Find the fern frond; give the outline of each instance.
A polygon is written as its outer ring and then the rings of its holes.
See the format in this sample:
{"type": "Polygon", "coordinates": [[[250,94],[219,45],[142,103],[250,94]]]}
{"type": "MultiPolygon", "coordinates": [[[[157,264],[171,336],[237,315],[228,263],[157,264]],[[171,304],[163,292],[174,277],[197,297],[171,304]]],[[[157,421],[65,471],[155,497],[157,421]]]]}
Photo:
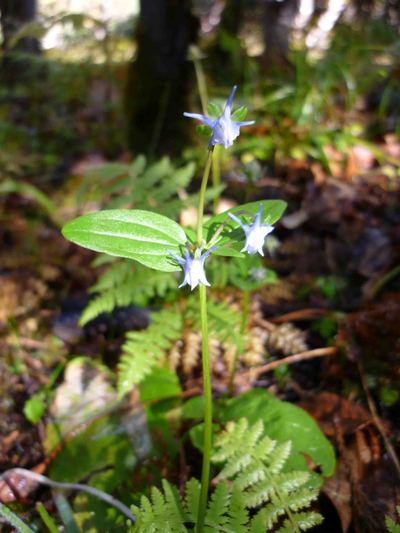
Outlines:
{"type": "Polygon", "coordinates": [[[247,508],[253,508],[262,507],[252,519],[249,527],[251,532],[271,530],[281,517],[286,517],[284,524],[289,523],[291,533],[305,531],[323,519],[316,513],[300,513],[299,511],[308,507],[318,496],[318,492],[306,486],[310,476],[308,472],[282,472],[291,452],[291,442],[279,443],[264,435],[264,428],[262,420],[250,427],[247,420],[243,418],[236,422],[229,422],[224,432],[217,436],[215,444],[216,452],[212,458],[214,462],[225,462],[217,478],[222,481],[230,480],[233,485],[241,494],[241,500],[247,508]]]}
{"type": "MultiPolygon", "coordinates": [[[[218,482],[210,497],[204,519],[204,533],[264,533],[273,531],[283,533],[301,533],[322,522],[322,515],[305,510],[317,496],[317,491],[306,486],[310,475],[306,472],[281,472],[291,448],[287,443],[280,444],[263,435],[264,429],[262,422],[249,426],[247,419],[241,419],[236,423],[230,421],[224,431],[217,436],[215,444],[217,450],[212,459],[226,464],[217,478],[218,482]],[[251,517],[248,510],[259,508],[251,517]],[[244,477],[248,480],[243,482],[244,477]]],[[[195,531],[201,485],[195,478],[186,483],[184,495],[182,499],[177,490],[166,481],[162,481],[163,491],[152,487],[150,499],[142,496],[140,507],[134,507],[133,511],[137,517],[137,522],[132,529],[132,533],[173,533],[187,533],[195,531]]]]}
{"type": "Polygon", "coordinates": [[[272,450],[268,458],[268,463],[269,471],[273,474],[277,474],[281,472],[283,467],[287,460],[290,455],[292,446],[290,441],[279,445],[272,450]]]}
{"type": "Polygon", "coordinates": [[[227,519],[226,513],[229,507],[231,496],[230,490],[226,484],[219,483],[211,496],[205,519],[205,531],[208,533],[212,533],[219,530],[226,523],[227,519]]]}
{"type": "Polygon", "coordinates": [[[319,513],[309,512],[307,513],[300,513],[292,515],[290,520],[286,519],[282,527],[278,529],[277,533],[293,533],[295,527],[297,528],[296,531],[306,531],[322,523],[322,517],[319,513]]]}
{"type": "Polygon", "coordinates": [[[82,313],[79,322],[79,326],[85,326],[89,322],[97,317],[103,313],[110,313],[117,307],[116,303],[115,292],[108,291],[104,293],[91,300],[82,313]]]}
{"type": "Polygon", "coordinates": [[[198,511],[198,507],[201,488],[201,486],[198,480],[192,477],[186,484],[186,495],[184,503],[185,511],[185,518],[187,522],[196,523],[198,511]]]}
{"type": "Polygon", "coordinates": [[[137,519],[135,524],[131,528],[131,533],[187,533],[187,529],[184,525],[184,519],[182,507],[179,495],[174,487],[173,487],[164,479],[163,484],[164,494],[157,487],[152,487],[151,492],[151,500],[145,496],[141,496],[140,507],[134,506],[132,508],[137,519]]]}
{"type": "Polygon", "coordinates": [[[185,167],[177,168],[173,165],[168,157],[165,157],[149,166],[134,167],[135,161],[128,169],[128,179],[123,180],[119,180],[113,190],[115,196],[107,205],[108,208],[118,208],[124,206],[128,206],[137,209],[145,209],[156,210],[158,213],[175,218],[178,216],[187,199],[183,200],[179,196],[180,191],[185,190],[189,184],[194,175],[195,167],[194,163],[188,163],[185,167]]]}
{"type": "Polygon", "coordinates": [[[248,533],[248,528],[249,514],[243,503],[241,492],[237,487],[234,486],[230,502],[229,510],[227,519],[224,527],[224,531],[228,533],[248,533]]]}
{"type": "Polygon", "coordinates": [[[116,308],[131,305],[144,306],[154,297],[164,297],[168,291],[172,291],[177,289],[177,284],[176,279],[173,273],[146,269],[128,260],[124,260],[113,263],[90,290],[90,292],[98,293],[96,297],[91,300],[83,312],[80,319],[80,325],[84,325],[102,313],[111,312],[116,308]]]}
{"type": "Polygon", "coordinates": [[[128,259],[122,260],[115,260],[115,258],[110,266],[100,277],[95,285],[91,287],[89,292],[94,293],[100,293],[106,290],[117,286],[126,280],[133,273],[135,264],[134,262],[128,259]]]}
{"type": "MultiPolygon", "coordinates": [[[[260,509],[252,519],[250,525],[250,533],[265,533],[265,531],[273,531],[274,525],[283,514],[284,516],[285,512],[280,505],[273,505],[272,503],[267,506],[260,509]]],[[[294,533],[295,529],[291,532],[294,533]]]]}
{"type": "MultiPolygon", "coordinates": [[[[245,336],[240,333],[240,327],[242,316],[240,310],[234,306],[224,302],[217,302],[210,298],[207,303],[208,323],[209,331],[222,343],[228,340],[237,347],[239,351],[243,351],[245,344],[245,336]]],[[[197,302],[194,298],[190,298],[188,302],[188,318],[192,323],[194,328],[200,330],[200,319],[197,302]]]]}
{"type": "Polygon", "coordinates": [[[162,361],[167,351],[177,339],[181,337],[183,327],[181,315],[174,309],[165,309],[160,312],[152,314],[152,321],[150,325],[147,329],[140,331],[135,331],[127,333],[127,339],[123,347],[123,352],[118,367],[119,372],[118,377],[118,391],[121,396],[128,392],[134,385],[140,383],[146,375],[148,375],[154,367],[162,361]]]}
{"type": "MultiPolygon", "coordinates": [[[[392,519],[388,516],[385,517],[385,522],[387,529],[388,533],[400,533],[400,523],[397,523],[392,519]]],[[[400,506],[397,506],[396,509],[399,516],[400,518],[400,506]]]]}

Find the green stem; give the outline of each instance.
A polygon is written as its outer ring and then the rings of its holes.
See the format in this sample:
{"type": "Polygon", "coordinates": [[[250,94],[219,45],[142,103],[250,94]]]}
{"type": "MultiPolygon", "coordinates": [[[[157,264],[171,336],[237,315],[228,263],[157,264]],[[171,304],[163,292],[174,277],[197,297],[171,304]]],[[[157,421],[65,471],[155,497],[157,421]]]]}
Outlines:
{"type": "MultiPolygon", "coordinates": [[[[207,89],[207,85],[203,67],[200,59],[193,58],[194,65],[198,90],[200,98],[203,114],[207,113],[208,94],[207,89]]],[[[212,167],[212,178],[213,186],[216,187],[220,185],[221,179],[220,163],[221,159],[220,146],[216,144],[212,167]]],[[[213,210],[215,215],[220,201],[220,195],[217,194],[213,202],[213,210]]]]}
{"type": "Polygon", "coordinates": [[[203,238],[203,220],[205,200],[205,195],[209,176],[213,158],[213,152],[212,147],[208,153],[208,157],[206,163],[203,175],[201,184],[199,201],[197,221],[197,241],[199,248],[202,244],[203,238]]]}
{"type": "MultiPolygon", "coordinates": [[[[212,169],[212,177],[213,187],[219,187],[221,183],[221,145],[215,145],[215,152],[213,160],[212,169]]],[[[220,194],[218,193],[215,197],[213,203],[214,211],[215,215],[220,201],[220,194]]]]}
{"type": "Polygon", "coordinates": [[[207,111],[207,105],[208,101],[207,86],[203,68],[200,59],[194,58],[193,61],[195,70],[197,85],[199,93],[202,108],[204,115],[207,111]]]}
{"type": "Polygon", "coordinates": [[[196,533],[201,533],[203,529],[208,499],[208,494],[210,474],[210,465],[212,442],[212,399],[211,376],[209,356],[208,326],[207,317],[207,307],[206,286],[200,284],[199,289],[200,308],[202,343],[202,360],[203,382],[204,408],[203,465],[202,463],[201,488],[196,529],[196,533]]]}
{"type": "MultiPolygon", "coordinates": [[[[207,299],[206,286],[200,284],[199,289],[200,319],[201,323],[202,349],[203,394],[204,398],[204,427],[203,458],[201,480],[201,489],[199,501],[196,529],[196,533],[202,533],[204,525],[205,516],[207,505],[210,474],[210,464],[212,441],[212,399],[211,376],[209,356],[209,343],[208,332],[207,309],[207,299]]],[[[205,193],[212,163],[212,150],[210,150],[208,156],[202,180],[200,191],[197,224],[197,236],[198,246],[201,246],[203,242],[203,234],[202,230],[205,198],[205,193]]]]}

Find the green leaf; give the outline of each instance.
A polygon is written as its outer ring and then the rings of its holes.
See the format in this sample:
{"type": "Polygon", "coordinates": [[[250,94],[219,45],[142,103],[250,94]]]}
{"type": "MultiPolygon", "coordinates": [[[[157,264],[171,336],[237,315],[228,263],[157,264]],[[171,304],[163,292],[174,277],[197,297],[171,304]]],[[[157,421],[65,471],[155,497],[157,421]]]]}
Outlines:
{"type": "Polygon", "coordinates": [[[185,402],[182,408],[182,415],[183,419],[190,420],[201,420],[203,416],[204,408],[204,400],[203,396],[197,396],[190,399],[185,402]]]}
{"type": "Polygon", "coordinates": [[[126,164],[121,163],[117,162],[108,162],[95,167],[88,171],[85,177],[89,179],[95,180],[98,185],[100,181],[107,181],[128,173],[130,167],[126,164]]]}
{"type": "Polygon", "coordinates": [[[32,397],[25,402],[23,410],[25,416],[32,424],[37,424],[42,417],[46,409],[46,395],[44,391],[40,391],[32,396],[32,397]]]}
{"type": "Polygon", "coordinates": [[[49,514],[44,506],[41,502],[37,502],[37,510],[43,522],[46,526],[49,532],[52,533],[58,533],[59,531],[56,524],[52,518],[49,514]]]}
{"type": "MultiPolygon", "coordinates": [[[[90,484],[102,490],[111,491],[118,487],[129,478],[130,474],[136,463],[136,453],[133,447],[131,438],[134,430],[139,438],[145,437],[147,429],[137,415],[122,419],[116,415],[112,415],[93,422],[83,431],[75,436],[69,441],[68,446],[63,448],[52,463],[50,470],[51,477],[55,479],[70,482],[78,482],[90,475],[90,484]],[[126,427],[131,431],[128,435],[126,427]]],[[[52,431],[53,427],[48,427],[48,432],[52,431]]],[[[140,448],[140,444],[138,441],[134,443],[140,448]]]]}
{"type": "Polygon", "coordinates": [[[0,514],[6,521],[8,523],[20,533],[32,533],[33,530],[27,525],[14,513],[7,507],[0,502],[0,514]]]}
{"type": "Polygon", "coordinates": [[[209,126],[202,124],[198,125],[197,124],[196,129],[197,133],[203,136],[208,137],[212,134],[212,130],[209,126]]]}
{"type": "Polygon", "coordinates": [[[180,386],[177,374],[166,368],[160,368],[156,367],[150,375],[146,376],[139,386],[140,394],[140,398],[142,402],[148,402],[155,401],[180,395],[182,390],[180,386]]]}
{"type": "Polygon", "coordinates": [[[240,217],[243,223],[252,223],[261,203],[263,209],[262,214],[262,224],[273,224],[280,219],[287,206],[286,202],[279,200],[260,200],[235,207],[211,218],[204,224],[204,232],[208,243],[223,223],[224,226],[220,234],[215,243],[219,247],[214,253],[217,255],[237,255],[243,246],[244,238],[243,230],[236,222],[229,218],[228,213],[232,213],[240,217]]]}
{"type": "Polygon", "coordinates": [[[220,418],[222,422],[239,419],[245,416],[252,425],[261,419],[264,423],[267,435],[271,438],[281,442],[292,440],[293,451],[287,463],[288,469],[306,469],[305,455],[309,455],[315,464],[320,465],[323,476],[331,476],[335,468],[335,455],[333,447],[321,431],[313,418],[304,410],[288,402],[281,401],[263,390],[256,389],[228,401],[220,413],[220,418]]]}
{"type": "Polygon", "coordinates": [[[15,193],[27,198],[31,199],[38,203],[38,205],[50,215],[54,218],[57,212],[57,209],[54,203],[40,190],[34,186],[28,183],[11,179],[4,179],[0,185],[0,194],[6,194],[15,193]]]}
{"type": "Polygon", "coordinates": [[[180,266],[170,257],[169,250],[181,256],[181,247],[186,243],[186,237],[182,228],[174,221],[164,216],[149,211],[120,209],[122,210],[104,210],[82,216],[66,224],[63,229],[63,236],[69,240],[86,248],[111,255],[133,259],[150,268],[163,271],[175,271],[180,270],[180,266]]]}
{"type": "Polygon", "coordinates": [[[241,106],[232,113],[232,120],[235,121],[242,121],[246,118],[248,111],[246,106],[241,106]]]}
{"type": "Polygon", "coordinates": [[[152,314],[152,321],[148,328],[141,331],[132,331],[127,334],[126,341],[123,346],[123,352],[118,365],[119,372],[118,377],[118,390],[121,397],[132,389],[133,386],[143,381],[163,359],[174,342],[181,338],[183,323],[181,314],[174,308],[170,309],[166,308],[160,312],[152,314]]]}
{"type": "Polygon", "coordinates": [[[65,533],[81,533],[75,519],[73,512],[69,503],[61,492],[55,492],[54,500],[56,507],[65,527],[65,533]]]}
{"type": "Polygon", "coordinates": [[[222,109],[220,105],[214,102],[209,102],[207,108],[207,112],[210,117],[219,117],[222,113],[223,110],[222,109]]]}

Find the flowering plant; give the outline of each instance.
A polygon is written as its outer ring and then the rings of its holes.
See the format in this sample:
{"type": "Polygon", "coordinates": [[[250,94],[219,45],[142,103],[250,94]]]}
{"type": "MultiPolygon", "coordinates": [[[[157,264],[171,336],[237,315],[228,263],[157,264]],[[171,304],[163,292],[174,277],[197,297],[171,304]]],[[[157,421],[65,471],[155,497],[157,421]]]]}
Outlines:
{"type": "MultiPolygon", "coordinates": [[[[179,289],[189,285],[191,292],[198,287],[202,352],[203,393],[204,419],[202,438],[202,448],[203,456],[201,482],[187,483],[186,515],[182,513],[182,523],[174,529],[168,529],[163,517],[170,513],[172,501],[178,502],[169,483],[164,483],[165,503],[159,493],[153,492],[154,514],[151,508],[152,503],[143,500],[143,509],[136,508],[140,516],[134,531],[188,531],[183,522],[195,523],[195,532],[200,533],[206,528],[210,531],[210,520],[207,516],[212,448],[212,432],[213,410],[209,348],[207,301],[207,289],[210,285],[205,272],[205,262],[211,255],[230,256],[238,260],[246,255],[264,255],[263,249],[266,239],[273,229],[273,225],[281,216],[287,204],[280,200],[260,200],[244,204],[205,219],[204,212],[206,192],[213,161],[214,148],[217,144],[229,149],[240,133],[240,127],[252,125],[255,121],[243,121],[245,113],[244,107],[232,113],[233,98],[236,90],[236,85],[232,90],[222,112],[215,118],[193,113],[184,113],[187,117],[197,119],[211,129],[207,157],[200,188],[196,232],[182,226],[168,217],[146,210],[113,209],[87,214],[69,222],[63,229],[64,236],[73,242],[90,249],[116,256],[132,259],[151,269],[167,272],[183,270],[184,277],[179,289]],[[156,518],[156,508],[160,509],[160,524],[167,529],[146,528],[144,524],[151,525],[156,518]]],[[[259,522],[261,529],[249,529],[243,525],[248,522],[247,503],[242,501],[243,518],[241,531],[265,531],[268,526],[267,515],[260,515],[259,522]]],[[[314,492],[292,509],[291,519],[295,524],[296,510],[307,505],[315,496],[314,492]]],[[[315,516],[297,527],[293,531],[306,530],[319,520],[315,516]]],[[[260,425],[252,429],[255,436],[252,445],[260,438],[260,425]]],[[[240,426],[244,439],[247,432],[247,421],[240,426]]],[[[281,449],[280,469],[284,463],[286,451],[281,449]]],[[[229,491],[228,485],[219,485],[219,492],[229,491]]],[[[261,476],[266,475],[261,466],[257,465],[261,476]]],[[[229,493],[229,498],[237,498],[239,494],[229,493]]],[[[240,454],[245,450],[240,443],[240,454]]],[[[286,512],[281,510],[277,516],[286,512]]]]}

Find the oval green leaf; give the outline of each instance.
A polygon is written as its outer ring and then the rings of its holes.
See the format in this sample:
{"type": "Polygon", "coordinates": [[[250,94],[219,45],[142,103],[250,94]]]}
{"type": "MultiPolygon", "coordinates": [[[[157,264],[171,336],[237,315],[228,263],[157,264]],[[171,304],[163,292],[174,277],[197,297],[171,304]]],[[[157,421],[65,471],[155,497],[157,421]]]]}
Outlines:
{"type": "MultiPolygon", "coordinates": [[[[221,421],[225,423],[230,420],[238,421],[241,417],[246,417],[251,425],[261,418],[265,425],[266,433],[270,438],[275,439],[279,442],[284,442],[288,440],[292,441],[292,453],[285,467],[295,469],[305,469],[306,465],[305,456],[309,456],[315,464],[319,465],[323,476],[331,476],[334,472],[336,460],[333,447],[322,432],[314,419],[304,410],[288,402],[279,400],[264,390],[255,389],[238,397],[228,400],[221,411],[221,421]]],[[[318,478],[314,474],[313,479],[318,484],[318,478]]]]}
{"type": "Polygon", "coordinates": [[[218,239],[215,243],[218,247],[214,255],[237,256],[241,256],[239,251],[243,247],[244,239],[244,234],[243,229],[239,227],[237,223],[228,217],[228,213],[232,213],[240,217],[243,222],[251,224],[261,204],[263,208],[262,213],[262,224],[273,224],[280,219],[287,206],[286,202],[279,200],[262,200],[237,206],[209,219],[204,226],[204,232],[208,243],[219,228],[223,227],[218,239]]]}
{"type": "Polygon", "coordinates": [[[104,210],[82,216],[67,223],[62,230],[64,237],[76,244],[89,249],[115,256],[133,259],[150,268],[162,271],[178,271],[181,267],[169,256],[169,250],[181,256],[181,250],[187,239],[184,231],[176,222],[164,216],[149,211],[120,209],[121,210],[104,210]]]}

